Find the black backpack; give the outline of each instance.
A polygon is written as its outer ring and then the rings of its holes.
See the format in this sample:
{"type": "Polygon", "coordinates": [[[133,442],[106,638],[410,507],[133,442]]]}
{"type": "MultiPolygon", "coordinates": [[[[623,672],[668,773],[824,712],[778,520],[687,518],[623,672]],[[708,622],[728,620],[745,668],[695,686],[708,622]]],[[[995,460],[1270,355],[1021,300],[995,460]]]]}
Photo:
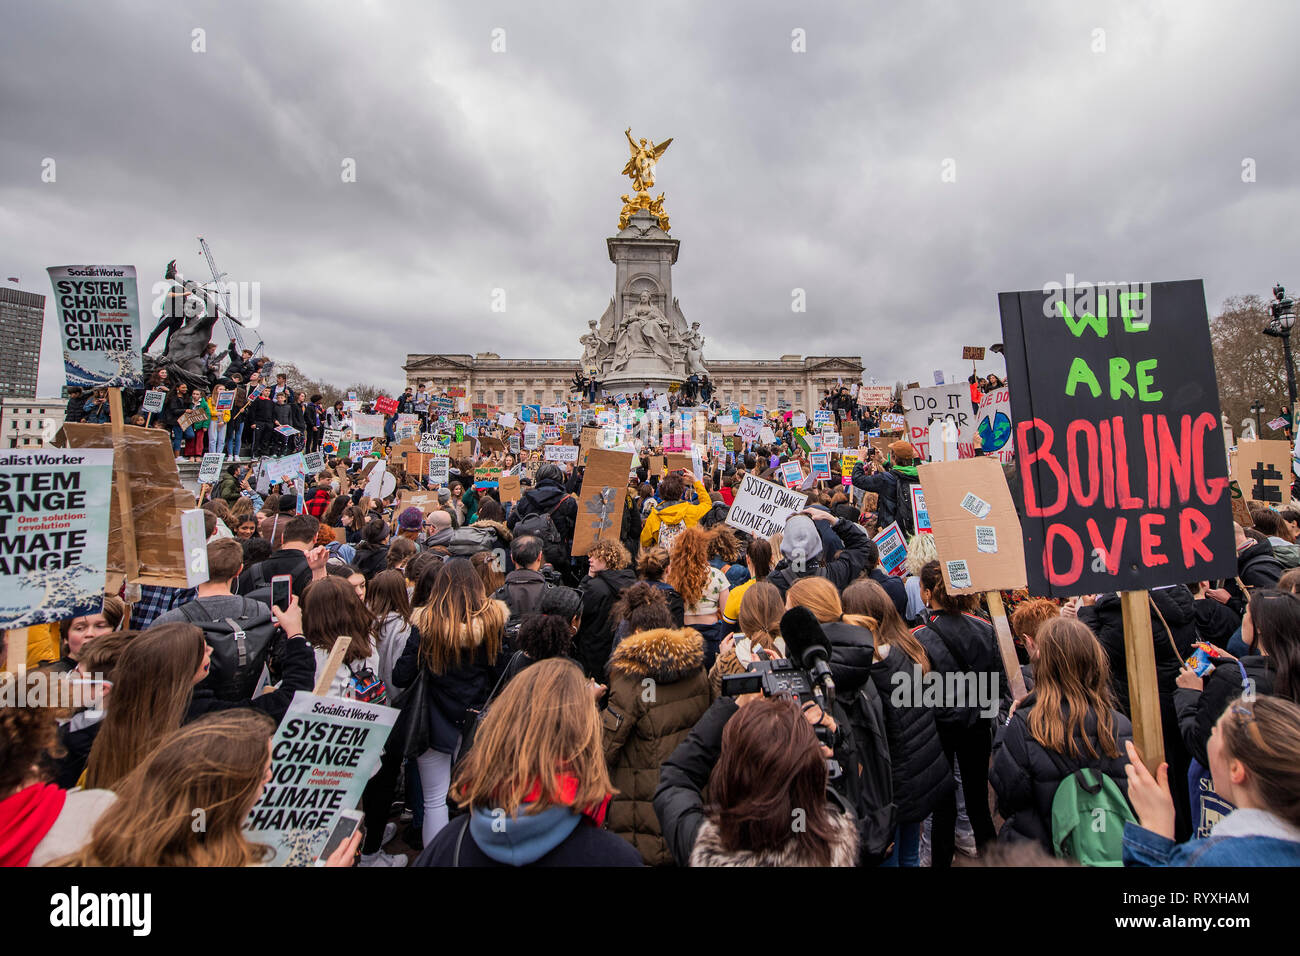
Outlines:
{"type": "Polygon", "coordinates": [[[846,732],[844,746],[837,751],[843,770],[841,791],[848,801],[857,819],[859,834],[859,865],[873,866],[885,861],[894,842],[897,823],[892,781],[892,765],[883,710],[884,704],[873,681],[867,680],[845,707],[837,705],[836,721],[846,732]]]}
{"type": "Polygon", "coordinates": [[[541,540],[546,562],[557,567],[563,565],[566,559],[565,543],[553,520],[552,514],[571,497],[566,494],[549,511],[532,513],[520,519],[513,531],[514,537],[529,535],[537,537],[541,540]]]}
{"type": "Polygon", "coordinates": [[[235,617],[213,618],[203,607],[199,599],[180,606],[180,610],[186,621],[199,627],[212,650],[209,673],[199,686],[213,691],[218,700],[236,701],[252,699],[264,667],[270,662],[276,631],[269,606],[245,597],[240,614],[235,617]]]}

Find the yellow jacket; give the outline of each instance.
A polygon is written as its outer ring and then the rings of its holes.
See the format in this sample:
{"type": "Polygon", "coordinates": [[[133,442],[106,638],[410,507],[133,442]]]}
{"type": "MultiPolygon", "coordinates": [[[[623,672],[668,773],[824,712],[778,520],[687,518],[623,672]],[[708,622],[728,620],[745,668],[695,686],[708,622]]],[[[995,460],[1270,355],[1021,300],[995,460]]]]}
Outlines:
{"type": "Polygon", "coordinates": [[[702,482],[697,480],[694,484],[699,503],[693,504],[683,501],[670,505],[653,508],[645,522],[640,539],[642,546],[648,547],[657,542],[658,534],[661,524],[673,525],[684,522],[687,527],[697,524],[703,516],[707,514],[713,505],[710,494],[702,482]]]}

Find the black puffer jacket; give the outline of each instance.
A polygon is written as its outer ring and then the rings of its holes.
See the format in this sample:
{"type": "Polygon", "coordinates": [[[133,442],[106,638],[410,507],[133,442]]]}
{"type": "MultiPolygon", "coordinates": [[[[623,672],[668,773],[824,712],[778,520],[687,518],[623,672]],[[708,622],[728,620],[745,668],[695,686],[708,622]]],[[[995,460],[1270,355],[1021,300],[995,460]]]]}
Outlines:
{"type": "MultiPolygon", "coordinates": [[[[977,694],[982,693],[987,686],[985,674],[996,674],[998,679],[997,701],[989,701],[995,708],[1001,700],[1011,697],[992,625],[973,614],[938,613],[926,611],[927,623],[914,631],[915,636],[920,640],[931,663],[931,673],[941,676],[951,674],[974,674],[977,694]],[[949,643],[964,660],[963,665],[949,648],[949,643]]],[[[992,719],[997,713],[987,713],[979,700],[971,701],[965,692],[949,700],[948,689],[960,690],[969,685],[969,677],[960,681],[944,681],[943,705],[936,709],[936,719],[940,727],[965,728],[973,727],[978,721],[992,719]]]]}
{"type": "Polygon", "coordinates": [[[586,675],[603,682],[613,643],[614,629],[609,612],[621,593],[638,581],[635,572],[629,569],[606,569],[584,579],[580,589],[582,593],[582,617],[579,629],[574,638],[574,655],[582,664],[586,675]]]}
{"type": "Polygon", "coordinates": [[[939,802],[955,788],[952,770],[943,750],[933,709],[921,706],[893,706],[894,692],[902,683],[914,681],[913,662],[899,647],[891,647],[885,658],[872,664],[871,676],[884,705],[883,710],[891,760],[894,800],[899,824],[914,823],[925,819],[939,802]]]}
{"type": "Polygon", "coordinates": [[[871,632],[866,628],[840,621],[834,621],[820,625],[831,645],[830,670],[834,680],[837,700],[846,701],[865,684],[871,675],[874,653],[874,642],[871,632]]]}
{"type": "Polygon", "coordinates": [[[544,481],[537,486],[525,492],[508,517],[507,528],[513,533],[516,524],[525,517],[532,514],[550,514],[558,532],[565,543],[566,554],[571,549],[577,514],[577,501],[573,498],[556,506],[568,492],[556,482],[544,481]]]}
{"type": "MultiPolygon", "coordinates": [[[[1191,646],[1197,639],[1195,602],[1189,590],[1182,585],[1151,590],[1148,595],[1160,612],[1150,611],[1157,675],[1157,684],[1162,697],[1172,697],[1182,662],[1191,652],[1191,646]],[[1170,632],[1177,647],[1177,655],[1170,643],[1170,632]]],[[[1117,593],[1108,593],[1099,598],[1096,603],[1079,609],[1078,618],[1092,629],[1108,656],[1117,707],[1127,714],[1129,710],[1129,693],[1121,600],[1117,593]]]]}
{"type": "Polygon", "coordinates": [[[1229,641],[1241,624],[1241,617],[1225,605],[1212,598],[1194,599],[1195,619],[1197,632],[1201,641],[1210,643],[1222,649],[1226,649],[1229,641]]]}
{"type": "Polygon", "coordinates": [[[1214,725],[1231,702],[1243,694],[1242,667],[1248,681],[1253,681],[1254,692],[1259,695],[1273,695],[1277,672],[1272,658],[1253,654],[1240,658],[1240,668],[1237,662],[1230,661],[1220,664],[1203,678],[1203,691],[1179,687],[1174,694],[1174,704],[1177,714],[1179,730],[1188,752],[1205,767],[1209,767],[1207,747],[1214,725]]]}
{"type": "Polygon", "coordinates": [[[1103,754],[1098,739],[1096,713],[1089,712],[1084,720],[1081,734],[1077,729],[1074,738],[1081,756],[1074,757],[1064,753],[1051,754],[1030,735],[1028,717],[1038,695],[1031,694],[1020,705],[1009,724],[1000,730],[994,745],[989,779],[997,796],[997,810],[1006,821],[998,837],[1004,840],[1037,840],[1046,852],[1052,853],[1051,838],[1052,803],[1058,787],[1068,772],[1087,766],[1107,775],[1127,794],[1125,740],[1132,740],[1132,728],[1128,718],[1118,711],[1112,711],[1113,730],[1117,746],[1117,756],[1108,757],[1103,754]],[[1098,756],[1093,756],[1081,742],[1086,738],[1098,756]]]}
{"type": "Polygon", "coordinates": [[[914,467],[909,471],[890,469],[867,476],[860,462],[854,468],[850,479],[853,486],[878,495],[876,512],[877,518],[877,527],[883,529],[896,520],[904,534],[911,535],[915,531],[910,500],[910,487],[919,483],[914,467]]]}

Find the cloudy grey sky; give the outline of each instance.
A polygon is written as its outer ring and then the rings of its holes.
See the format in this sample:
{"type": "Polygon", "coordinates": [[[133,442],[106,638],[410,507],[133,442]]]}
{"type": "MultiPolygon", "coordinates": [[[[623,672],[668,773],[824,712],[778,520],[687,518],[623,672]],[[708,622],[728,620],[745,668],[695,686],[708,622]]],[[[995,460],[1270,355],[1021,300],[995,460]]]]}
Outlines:
{"type": "MultiPolygon", "coordinates": [[[[933,368],[960,371],[960,346],[1001,340],[995,294],[1077,277],[1114,281],[1204,278],[1211,315],[1226,296],[1300,282],[1296,39],[1300,34],[1300,4],[1240,2],[690,2],[223,2],[94,2],[9,4],[0,36],[0,274],[49,295],[45,266],[72,263],[134,263],[146,289],[173,256],[190,277],[208,277],[194,236],[204,235],[231,278],[261,282],[262,331],[270,353],[331,381],[397,385],[406,352],[491,350],[513,357],[576,357],[587,320],[600,317],[614,285],[604,239],[615,231],[627,149],[622,131],[673,142],[657,172],[681,251],[673,282],[685,314],[707,334],[706,359],[856,353],[880,381],[929,379],[933,368]],[[807,313],[791,313],[792,289],[806,290],[807,313]],[[491,312],[492,289],[506,290],[506,313],[491,312]],[[341,182],[343,159],[356,159],[357,182],[341,182]],[[44,158],[56,160],[56,183],[40,181],[44,158]],[[206,53],[191,52],[193,29],[206,30],[206,53]],[[504,30],[505,52],[493,52],[493,30],[504,30]],[[794,30],[806,37],[806,53],[792,50],[794,30]],[[1247,158],[1257,181],[1242,182],[1247,158]]],[[[48,309],[39,385],[43,396],[63,385],[56,326],[48,309]]]]}

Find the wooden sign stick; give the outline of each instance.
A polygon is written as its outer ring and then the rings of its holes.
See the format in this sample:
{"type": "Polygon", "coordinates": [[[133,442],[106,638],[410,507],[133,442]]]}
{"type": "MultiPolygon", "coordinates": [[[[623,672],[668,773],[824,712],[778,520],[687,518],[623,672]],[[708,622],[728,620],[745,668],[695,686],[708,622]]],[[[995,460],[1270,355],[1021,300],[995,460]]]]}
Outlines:
{"type": "Polygon", "coordinates": [[[326,696],[349,647],[352,639],[348,636],[338,636],[330,653],[319,673],[313,693],[316,696],[326,696]]]}
{"type": "Polygon", "coordinates": [[[1130,713],[1133,729],[1134,742],[1148,770],[1154,775],[1164,759],[1163,741],[1152,628],[1148,592],[1144,590],[1120,591],[1124,632],[1126,665],[1130,699],[1130,713]]]}
{"type": "Polygon", "coordinates": [[[128,473],[121,388],[110,388],[108,392],[110,409],[110,423],[114,452],[114,483],[117,487],[121,538],[123,547],[126,603],[133,604],[139,595],[138,585],[131,584],[139,575],[139,564],[136,542],[130,477],[128,473]]]}
{"type": "Polygon", "coordinates": [[[1028,693],[1015,649],[1014,639],[999,591],[989,590],[985,594],[994,627],[1000,653],[1013,700],[1020,700],[1028,693]]]}

